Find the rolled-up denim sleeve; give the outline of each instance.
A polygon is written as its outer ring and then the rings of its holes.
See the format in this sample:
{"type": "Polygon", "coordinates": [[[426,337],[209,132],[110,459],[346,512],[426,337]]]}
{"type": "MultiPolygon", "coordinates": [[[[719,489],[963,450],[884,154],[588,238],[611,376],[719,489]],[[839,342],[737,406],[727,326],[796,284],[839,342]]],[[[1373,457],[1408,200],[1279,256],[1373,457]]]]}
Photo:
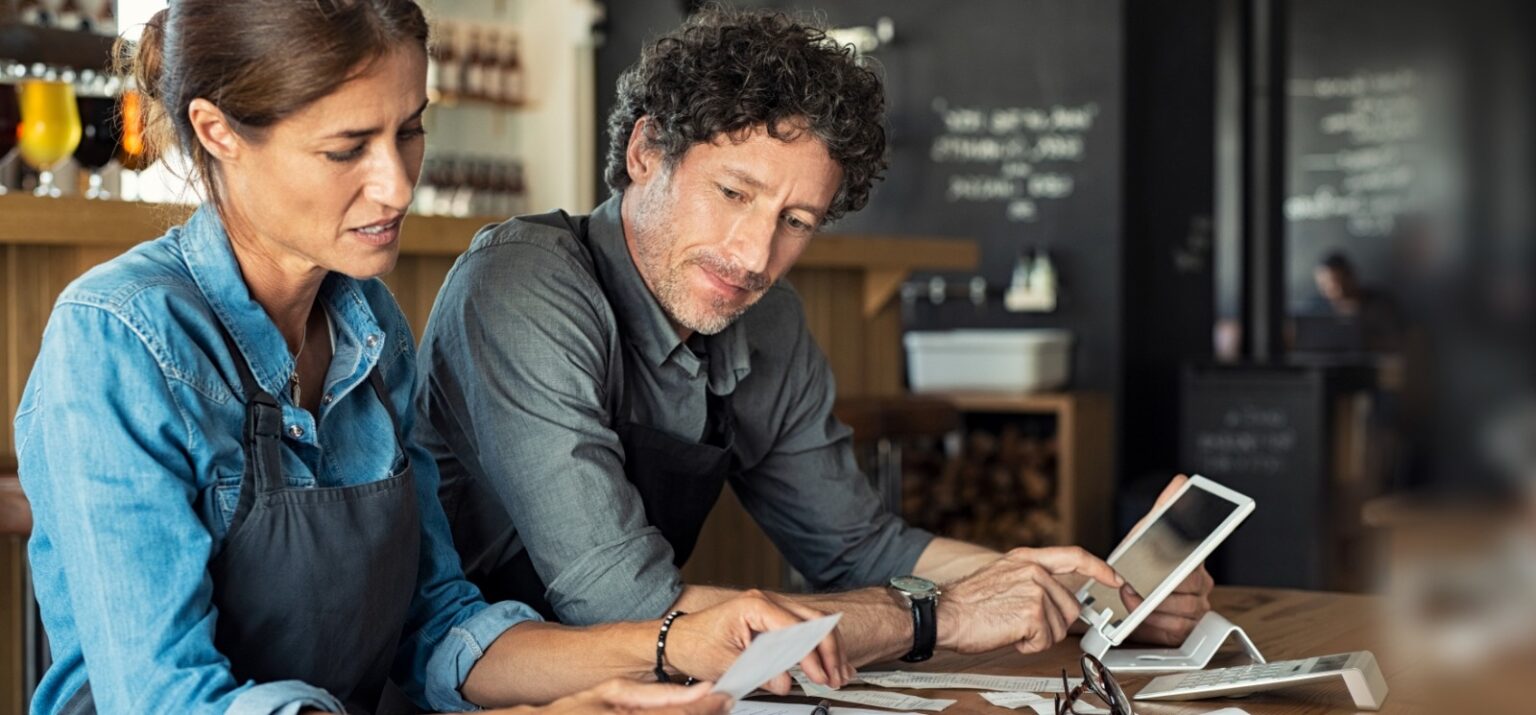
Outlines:
{"type": "Polygon", "coordinates": [[[471,671],[493,642],[509,629],[517,624],[538,619],[538,615],[525,605],[513,600],[487,605],[466,620],[451,628],[444,639],[433,649],[425,673],[427,702],[432,709],[447,711],[468,711],[478,707],[462,697],[461,690],[471,671]]]}
{"type": "MultiPolygon", "coordinates": [[[[421,545],[418,558],[418,580],[393,672],[404,693],[419,705],[435,711],[469,711],[478,707],[464,699],[461,690],[475,664],[498,637],[517,623],[541,619],[535,610],[523,604],[511,601],[487,605],[478,589],[464,577],[445,513],[438,496],[439,474],[435,463],[421,446],[407,443],[405,450],[411,460],[421,522],[421,545]]],[[[416,376],[414,351],[404,349],[384,371],[403,435],[412,435],[415,417],[412,407],[416,376]]],[[[384,320],[403,326],[405,318],[396,311],[384,320]]]]}
{"type": "Polygon", "coordinates": [[[432,313],[422,350],[427,412],[455,416],[457,421],[436,435],[492,487],[546,586],[546,598],[563,622],[576,625],[660,617],[681,593],[682,581],[669,544],[647,518],[639,494],[624,474],[623,446],[610,424],[609,396],[615,388],[608,366],[618,359],[607,306],[592,301],[602,293],[589,274],[544,247],[511,242],[467,255],[450,275],[432,313]]]}
{"type": "Polygon", "coordinates": [[[345,711],[341,702],[324,690],[297,680],[269,682],[248,687],[237,695],[225,711],[226,715],[296,715],[306,709],[317,709],[332,713],[341,713],[345,711]]]}

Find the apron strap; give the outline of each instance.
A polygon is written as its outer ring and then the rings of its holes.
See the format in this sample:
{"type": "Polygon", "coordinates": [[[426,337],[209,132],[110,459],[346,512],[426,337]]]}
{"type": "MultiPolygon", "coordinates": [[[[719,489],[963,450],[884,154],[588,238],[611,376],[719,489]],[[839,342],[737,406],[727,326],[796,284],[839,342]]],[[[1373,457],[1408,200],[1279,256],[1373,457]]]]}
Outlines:
{"type": "Polygon", "coordinates": [[[387,412],[392,428],[397,440],[404,446],[404,440],[396,412],[393,406],[377,365],[370,370],[369,381],[373,390],[387,412]]]}
{"type": "Polygon", "coordinates": [[[244,356],[220,322],[220,332],[237,370],[245,403],[245,416],[243,432],[243,449],[247,463],[246,473],[254,475],[256,490],[241,487],[235,513],[230,524],[238,523],[254,502],[255,492],[267,493],[287,487],[281,464],[282,410],[275,397],[261,388],[256,381],[244,356]]]}

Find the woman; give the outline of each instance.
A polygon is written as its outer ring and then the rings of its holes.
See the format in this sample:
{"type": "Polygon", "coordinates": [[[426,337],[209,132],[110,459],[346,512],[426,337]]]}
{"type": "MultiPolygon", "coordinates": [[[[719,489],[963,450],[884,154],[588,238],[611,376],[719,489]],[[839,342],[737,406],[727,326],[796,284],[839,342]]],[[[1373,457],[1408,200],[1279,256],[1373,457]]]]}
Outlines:
{"type": "MultiPolygon", "coordinates": [[[[21,477],[37,519],[29,553],[55,660],[36,693],[33,712],[277,712],[374,710],[391,681],[419,707],[441,710],[546,702],[614,676],[650,677],[657,655],[658,622],[571,629],[539,623],[530,608],[512,601],[488,606],[462,576],[437,493],[436,467],[409,441],[415,353],[409,327],[378,276],[394,267],[398,234],[423,158],[427,24],[411,0],[180,0],[150,22],[133,60],[139,86],[163,112],[156,127],[188,156],[207,201],[187,223],[89,272],[65,291],[54,310],[16,419],[21,477]]],[[[758,594],[675,620],[664,657],[667,669],[707,678],[718,676],[756,631],[789,625],[799,618],[758,594]]],[[[727,707],[720,695],[620,683],[555,703],[555,709],[577,711],[665,706],[706,713],[727,707]]],[[[840,686],[849,674],[833,640],[801,664],[814,679],[840,686]]]]}

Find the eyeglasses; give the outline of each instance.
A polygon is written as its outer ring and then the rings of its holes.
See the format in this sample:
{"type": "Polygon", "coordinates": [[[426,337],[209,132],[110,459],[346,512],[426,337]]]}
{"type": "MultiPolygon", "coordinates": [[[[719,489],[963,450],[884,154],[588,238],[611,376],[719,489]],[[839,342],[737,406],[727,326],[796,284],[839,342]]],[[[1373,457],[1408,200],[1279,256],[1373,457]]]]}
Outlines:
{"type": "Polygon", "coordinates": [[[1130,705],[1130,700],[1107,668],[1094,655],[1084,654],[1080,660],[1082,672],[1084,677],[1082,683],[1074,687],[1070,686],[1066,670],[1062,669],[1063,691],[1064,695],[1057,695],[1055,699],[1055,715],[1078,715],[1077,704],[1085,693],[1091,693],[1104,701],[1111,715],[1134,715],[1130,705]]]}

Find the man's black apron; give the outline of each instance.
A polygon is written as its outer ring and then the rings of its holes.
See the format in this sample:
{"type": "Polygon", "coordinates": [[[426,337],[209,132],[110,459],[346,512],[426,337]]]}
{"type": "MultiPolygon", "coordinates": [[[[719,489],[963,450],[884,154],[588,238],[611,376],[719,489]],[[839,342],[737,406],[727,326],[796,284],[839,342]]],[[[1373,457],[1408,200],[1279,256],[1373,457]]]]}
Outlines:
{"type": "MultiPolygon", "coordinates": [[[[707,412],[704,433],[698,443],[681,439],[668,432],[631,421],[631,391],[636,381],[626,377],[613,427],[623,446],[625,476],[638,492],[648,520],[672,546],[675,566],[682,567],[693,551],[704,524],[736,466],[733,458],[734,420],[729,397],[707,393],[707,412]]],[[[517,600],[533,607],[550,620],[559,620],[545,596],[546,584],[534,568],[527,550],[517,541],[507,546],[499,563],[466,564],[467,577],[479,586],[488,601],[517,600]]],[[[488,483],[463,486],[464,492],[443,499],[450,504],[466,499],[481,502],[454,514],[454,534],[461,553],[482,553],[486,544],[473,542],[487,538],[515,539],[515,523],[509,527],[473,522],[488,519],[508,520],[494,489],[488,483]]],[[[589,243],[586,218],[574,219],[562,211],[519,219],[573,232],[590,258],[594,252],[589,243]]],[[[560,475],[492,475],[490,479],[523,478],[556,478],[560,475]]],[[[605,296],[614,294],[603,285],[605,296]]],[[[602,285],[600,271],[594,275],[602,285]]]]}
{"type": "MultiPolygon", "coordinates": [[[[420,518],[411,463],[386,479],[352,486],[316,488],[288,488],[281,465],[282,412],[275,398],[257,385],[241,352],[224,336],[236,364],[246,405],[243,437],[244,465],[237,506],[221,549],[209,564],[217,617],[215,646],[228,659],[237,682],[298,680],[323,689],[340,699],[350,713],[375,711],[384,690],[416,587],[420,537],[420,518]]],[[[87,681],[60,710],[68,715],[97,712],[87,681]]],[[[397,417],[376,367],[368,381],[388,412],[397,440],[401,440],[397,417]]]]}

